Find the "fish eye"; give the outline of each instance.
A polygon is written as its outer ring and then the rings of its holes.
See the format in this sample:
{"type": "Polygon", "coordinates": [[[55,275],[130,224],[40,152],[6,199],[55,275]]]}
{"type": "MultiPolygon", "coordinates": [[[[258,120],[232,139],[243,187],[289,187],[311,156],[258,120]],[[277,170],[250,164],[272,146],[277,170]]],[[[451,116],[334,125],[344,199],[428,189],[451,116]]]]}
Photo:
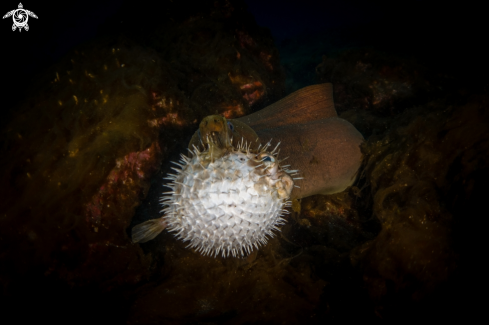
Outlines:
{"type": "Polygon", "coordinates": [[[234,127],[232,123],[228,121],[227,123],[229,128],[233,133],[234,131],[234,127]]]}
{"type": "Polygon", "coordinates": [[[262,161],[265,162],[271,162],[272,161],[271,157],[267,156],[266,156],[262,158],[262,161]]]}
{"type": "Polygon", "coordinates": [[[201,135],[200,128],[197,132],[200,140],[201,138],[202,140],[201,135]]]}

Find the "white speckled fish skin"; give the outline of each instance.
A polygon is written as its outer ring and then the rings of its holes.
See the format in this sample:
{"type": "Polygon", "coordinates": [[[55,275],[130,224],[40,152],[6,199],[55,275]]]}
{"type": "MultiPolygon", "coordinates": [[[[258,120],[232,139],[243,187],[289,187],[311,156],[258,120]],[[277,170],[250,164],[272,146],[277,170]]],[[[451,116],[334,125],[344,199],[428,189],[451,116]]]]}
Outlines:
{"type": "Polygon", "coordinates": [[[283,209],[285,205],[290,205],[289,197],[293,187],[293,179],[287,174],[298,172],[281,168],[275,154],[264,151],[268,145],[260,151],[254,153],[244,146],[230,150],[217,159],[213,159],[206,151],[202,152],[195,151],[192,158],[182,156],[181,169],[173,168],[178,173],[169,177],[173,182],[169,186],[172,190],[160,199],[166,207],[164,211],[168,230],[184,241],[190,241],[189,246],[195,248],[203,254],[210,254],[216,256],[220,253],[224,256],[244,256],[268,241],[266,235],[273,237],[273,230],[279,230],[278,226],[285,222],[281,216],[288,211],[283,209]]]}

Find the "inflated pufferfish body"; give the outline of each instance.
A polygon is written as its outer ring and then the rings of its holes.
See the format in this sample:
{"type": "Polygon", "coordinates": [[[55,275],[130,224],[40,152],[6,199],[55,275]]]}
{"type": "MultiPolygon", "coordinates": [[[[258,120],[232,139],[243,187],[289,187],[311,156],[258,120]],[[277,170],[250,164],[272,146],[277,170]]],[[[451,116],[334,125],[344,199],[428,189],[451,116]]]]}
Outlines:
{"type": "MultiPolygon", "coordinates": [[[[360,147],[364,140],[363,136],[351,123],[338,117],[334,105],[332,84],[319,84],[306,87],[259,111],[247,116],[229,121],[221,116],[214,115],[205,117],[189,143],[189,150],[199,145],[204,168],[209,168],[209,160],[220,159],[230,154],[237,155],[238,142],[243,138],[248,145],[245,159],[258,160],[260,152],[258,146],[259,140],[266,142],[272,139],[283,142],[282,154],[293,167],[300,169],[304,180],[290,192],[286,174],[293,172],[276,167],[265,169],[267,163],[276,163],[277,158],[274,153],[263,161],[264,166],[260,166],[262,173],[278,170],[277,176],[267,175],[267,181],[274,181],[279,178],[287,191],[287,199],[298,199],[319,194],[326,195],[342,192],[355,182],[362,162],[362,154],[360,147]]],[[[224,244],[221,236],[192,236],[198,233],[197,227],[191,229],[176,217],[162,218],[148,221],[133,228],[133,241],[146,241],[154,238],[167,226],[178,232],[179,237],[192,241],[191,245],[207,252],[226,249],[227,255],[235,250],[240,250],[239,245],[249,248],[252,244],[248,236],[251,230],[240,229],[229,234],[234,236],[224,244]]],[[[216,233],[225,234],[221,227],[229,227],[219,217],[206,223],[216,233]]],[[[185,159],[182,166],[185,170],[174,176],[175,185],[181,183],[189,187],[179,177],[186,173],[188,163],[185,159]]],[[[263,228],[264,222],[256,223],[263,237],[274,227],[263,228]]],[[[172,194],[171,199],[166,198],[167,202],[178,202],[178,195],[172,194]]],[[[179,212],[185,208],[181,206],[170,208],[169,212],[176,210],[179,212]]],[[[280,217],[271,216],[276,225],[281,222],[280,217]]],[[[236,205],[236,209],[240,214],[244,209],[236,205]]],[[[220,201],[220,194],[211,194],[220,201]]],[[[250,229],[256,228],[248,219],[250,229]]],[[[247,206],[247,200],[234,202],[243,202],[243,206],[247,206]]],[[[211,232],[202,228],[201,233],[211,232]]],[[[242,145],[240,153],[244,154],[242,145]]],[[[182,220],[187,218],[180,214],[182,220]]],[[[210,167],[217,172],[218,168],[210,167]]],[[[173,185],[174,193],[177,187],[173,185]]],[[[268,195],[273,198],[271,191],[268,195]]]]}
{"type": "MultiPolygon", "coordinates": [[[[201,152],[195,147],[191,158],[182,155],[181,163],[177,163],[182,169],[173,168],[177,174],[170,174],[167,179],[174,181],[169,185],[171,191],[165,193],[161,201],[167,207],[161,211],[166,213],[162,218],[149,220],[133,228],[133,242],[145,242],[157,236],[166,227],[180,239],[190,242],[189,246],[195,248],[203,254],[242,256],[249,254],[252,250],[267,242],[266,236],[273,236],[272,230],[280,230],[276,227],[283,224],[282,214],[288,212],[282,208],[290,203],[289,199],[294,183],[290,174],[295,175],[296,170],[289,170],[280,166],[277,155],[278,143],[273,151],[267,152],[270,142],[254,151],[250,144],[242,143],[236,147],[231,146],[232,141],[223,130],[228,124],[224,117],[216,117],[216,127],[221,128],[206,135],[207,149],[201,152]]],[[[209,130],[209,124],[204,127],[209,130]]]]}

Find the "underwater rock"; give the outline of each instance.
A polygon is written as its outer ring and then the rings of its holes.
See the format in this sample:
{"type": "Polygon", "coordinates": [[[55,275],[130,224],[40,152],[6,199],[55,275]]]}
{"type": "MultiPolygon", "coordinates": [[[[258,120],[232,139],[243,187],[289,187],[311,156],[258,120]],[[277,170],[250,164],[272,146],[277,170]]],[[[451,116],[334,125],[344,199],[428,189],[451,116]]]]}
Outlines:
{"type": "Polygon", "coordinates": [[[356,247],[375,237],[380,229],[379,222],[364,211],[360,210],[356,203],[359,198],[355,196],[355,190],[351,189],[343,192],[331,195],[315,195],[302,199],[296,220],[301,227],[292,230],[290,235],[301,240],[296,239],[297,243],[305,247],[316,245],[322,245],[335,250],[341,253],[348,253],[356,247]]]}
{"type": "Polygon", "coordinates": [[[427,69],[419,64],[413,59],[390,55],[371,49],[350,49],[342,52],[336,56],[323,56],[323,61],[315,68],[320,81],[333,83],[336,108],[340,114],[347,110],[356,109],[374,111],[377,116],[385,113],[396,114],[404,109],[425,101],[428,96],[439,90],[431,84],[440,84],[440,80],[436,80],[427,73],[427,69]]]}
{"type": "MultiPolygon", "coordinates": [[[[373,214],[381,221],[382,229],[376,238],[356,248],[351,255],[352,262],[362,270],[365,284],[380,316],[395,317],[396,310],[401,310],[406,301],[411,303],[430,298],[445,285],[452,283],[456,272],[460,273],[466,266],[458,262],[460,254],[466,254],[477,248],[463,243],[470,238],[468,233],[462,234],[460,229],[467,229],[470,222],[466,213],[455,207],[463,205],[474,194],[475,175],[488,175],[487,153],[489,149],[489,139],[487,135],[487,123],[489,119],[486,108],[488,104],[487,97],[473,96],[466,105],[447,105],[444,100],[434,101],[427,105],[405,111],[385,134],[370,138],[362,147],[366,160],[363,172],[365,184],[363,195],[370,195],[373,202],[373,214]],[[458,243],[453,240],[455,233],[459,239],[458,243]],[[452,182],[458,178],[458,185],[452,182]]],[[[461,303],[456,291],[442,301],[457,304],[461,303]]]]}
{"type": "MultiPolygon", "coordinates": [[[[71,280],[71,272],[82,273],[78,267],[89,261],[95,255],[114,256],[116,267],[112,263],[92,274],[81,276],[101,281],[117,275],[123,279],[129,261],[140,258],[138,248],[127,247],[124,232],[127,220],[109,194],[104,199],[103,205],[97,206],[92,199],[104,184],[118,160],[134,151],[148,151],[149,170],[140,170],[141,176],[132,179],[132,166],[124,165],[127,169],[125,181],[134,183],[132,189],[118,189],[130,205],[136,204],[139,198],[132,193],[143,191],[151,174],[151,170],[162,159],[157,146],[158,132],[148,125],[148,121],[164,112],[153,111],[145,98],[143,88],[149,88],[153,77],[161,73],[161,61],[154,56],[137,48],[109,48],[105,47],[77,53],[55,67],[39,80],[33,96],[20,105],[18,114],[3,133],[6,139],[6,148],[11,160],[3,162],[2,171],[5,182],[1,189],[3,197],[12,198],[9,204],[3,201],[2,236],[16,246],[2,255],[2,263],[8,264],[23,259],[22,264],[13,266],[11,272],[23,274],[29,271],[31,265],[44,263],[48,273],[55,272],[71,280]]],[[[127,273],[128,278],[120,280],[135,282],[145,272],[142,264],[127,273]]]]}
{"type": "Polygon", "coordinates": [[[174,133],[193,123],[182,119],[182,114],[191,119],[187,104],[168,75],[168,66],[153,52],[130,43],[112,47],[104,46],[81,48],[38,78],[31,91],[33,95],[20,104],[15,118],[3,132],[5,149],[11,159],[2,162],[3,183],[0,191],[6,200],[2,201],[2,237],[13,245],[3,247],[2,264],[9,265],[5,277],[12,280],[18,275],[31,271],[33,265],[43,265],[47,274],[54,273],[72,283],[79,283],[95,281],[101,284],[110,279],[118,281],[106,282],[110,287],[117,283],[137,283],[146,273],[149,260],[141,255],[138,247],[131,244],[125,232],[136,207],[147,191],[150,179],[173,143],[160,140],[161,129],[174,133]],[[98,267],[103,259],[104,268],[98,267]]]}
{"type": "MultiPolygon", "coordinates": [[[[149,46],[158,52],[161,58],[170,63],[173,69],[172,76],[179,88],[191,101],[193,110],[205,111],[209,114],[220,114],[227,118],[236,118],[249,113],[283,97],[285,75],[280,65],[278,52],[275,47],[270,31],[257,25],[253,16],[249,14],[243,1],[214,0],[192,1],[185,0],[165,3],[164,10],[152,12],[145,7],[137,8],[129,2],[122,5],[120,17],[131,16],[121,24],[119,16],[113,17],[113,24],[107,24],[106,29],[118,28],[114,33],[122,33],[143,46],[149,46]]],[[[205,115],[197,119],[200,121],[205,115]]]]}
{"type": "Polygon", "coordinates": [[[289,259],[282,256],[279,239],[275,238],[269,244],[245,259],[226,259],[203,256],[185,248],[185,244],[175,240],[168,232],[156,239],[158,246],[165,247],[165,268],[160,271],[161,281],[157,283],[150,283],[138,290],[136,299],[129,316],[129,324],[149,324],[153,323],[180,324],[183,318],[190,323],[207,322],[226,323],[297,323],[304,319],[310,318],[320,298],[325,282],[314,275],[314,271],[307,265],[296,268],[288,265],[289,259]]]}

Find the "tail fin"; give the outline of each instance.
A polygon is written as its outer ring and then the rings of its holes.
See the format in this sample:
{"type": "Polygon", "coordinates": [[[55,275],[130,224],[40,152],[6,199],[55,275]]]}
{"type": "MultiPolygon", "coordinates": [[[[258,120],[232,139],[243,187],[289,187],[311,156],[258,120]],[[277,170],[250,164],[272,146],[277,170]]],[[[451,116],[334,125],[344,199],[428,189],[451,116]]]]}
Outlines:
{"type": "Polygon", "coordinates": [[[157,236],[167,227],[167,223],[163,217],[159,218],[150,220],[137,225],[132,229],[132,239],[133,243],[144,243],[153,239],[157,236]]]}

